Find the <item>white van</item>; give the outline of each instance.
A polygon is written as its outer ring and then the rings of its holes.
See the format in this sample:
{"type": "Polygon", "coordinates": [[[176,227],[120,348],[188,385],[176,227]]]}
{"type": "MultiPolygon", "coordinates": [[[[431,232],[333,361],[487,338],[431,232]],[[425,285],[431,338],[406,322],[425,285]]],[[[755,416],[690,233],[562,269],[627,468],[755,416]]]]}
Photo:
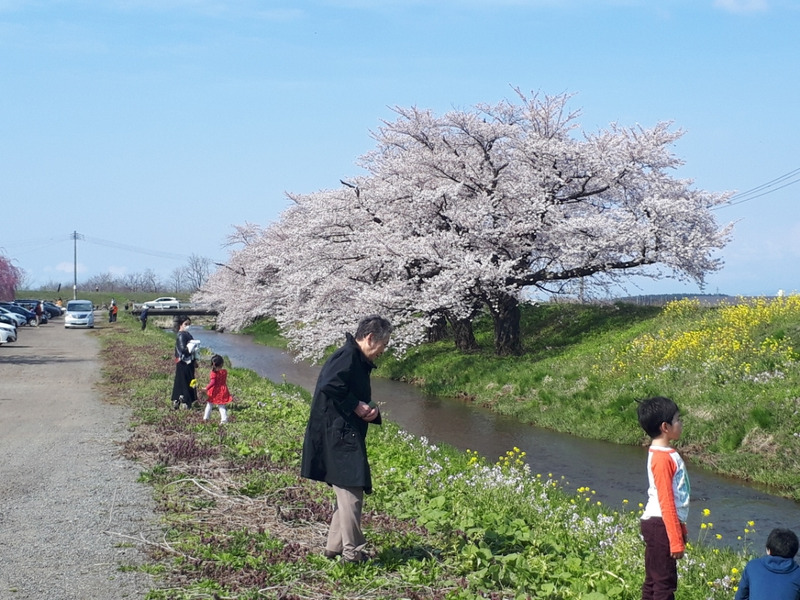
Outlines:
{"type": "Polygon", "coordinates": [[[93,328],[94,324],[93,305],[91,301],[87,300],[71,300],[67,302],[64,324],[65,328],[71,328],[80,327],[93,328]]]}

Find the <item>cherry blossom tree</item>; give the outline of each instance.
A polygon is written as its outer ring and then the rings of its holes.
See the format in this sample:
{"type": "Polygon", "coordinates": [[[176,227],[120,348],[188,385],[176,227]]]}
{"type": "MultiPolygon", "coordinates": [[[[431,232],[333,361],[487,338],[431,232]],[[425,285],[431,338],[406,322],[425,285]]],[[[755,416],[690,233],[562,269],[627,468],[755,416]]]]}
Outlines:
{"type": "Polygon", "coordinates": [[[260,232],[248,231],[248,239],[211,283],[231,325],[264,313],[276,318],[300,352],[316,356],[366,312],[382,312],[397,322],[396,343],[401,348],[417,343],[446,319],[452,326],[460,348],[473,349],[472,320],[485,310],[492,316],[497,354],[519,354],[523,348],[520,333],[520,301],[527,287],[548,290],[579,280],[585,285],[605,286],[632,274],[686,278],[702,282],[705,275],[721,266],[713,254],[727,242],[730,227],[718,228],[710,210],[725,201],[729,195],[693,189],[691,181],[675,178],[671,173],[682,164],[668,148],[683,135],[663,122],[650,129],[613,125],[596,133],[579,133],[576,113],[567,112],[568,95],[529,98],[516,90],[518,99],[437,115],[427,110],[396,108],[397,120],[384,123],[374,135],[377,147],[360,159],[367,175],[344,182],[342,188],[289,197],[295,202],[274,225],[260,232]],[[651,265],[661,266],[661,271],[644,270],[651,265]]]}
{"type": "Polygon", "coordinates": [[[15,298],[16,289],[23,277],[23,271],[12,264],[10,260],[4,256],[0,254],[0,300],[10,301],[15,298]]]}

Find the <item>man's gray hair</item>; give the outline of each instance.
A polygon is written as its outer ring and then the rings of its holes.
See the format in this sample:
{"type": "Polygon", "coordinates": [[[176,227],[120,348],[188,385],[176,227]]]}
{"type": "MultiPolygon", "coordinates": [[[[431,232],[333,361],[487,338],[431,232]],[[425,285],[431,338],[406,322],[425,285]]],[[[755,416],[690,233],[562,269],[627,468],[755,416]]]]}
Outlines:
{"type": "Polygon", "coordinates": [[[355,336],[355,340],[361,340],[372,334],[374,339],[378,341],[383,341],[388,340],[393,328],[390,322],[386,319],[378,315],[371,315],[362,319],[359,323],[355,336]]]}

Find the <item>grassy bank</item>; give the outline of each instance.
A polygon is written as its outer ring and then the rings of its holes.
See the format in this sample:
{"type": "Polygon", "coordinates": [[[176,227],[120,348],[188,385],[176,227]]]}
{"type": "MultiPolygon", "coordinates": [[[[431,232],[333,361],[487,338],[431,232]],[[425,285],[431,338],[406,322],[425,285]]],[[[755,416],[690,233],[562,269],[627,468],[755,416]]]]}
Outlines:
{"type": "MultiPolygon", "coordinates": [[[[701,307],[697,301],[677,301],[663,309],[630,305],[596,306],[553,304],[524,307],[522,325],[525,344],[524,356],[500,358],[493,355],[491,323],[478,321],[475,334],[483,350],[474,354],[457,353],[451,340],[419,346],[400,360],[384,360],[377,374],[412,382],[435,394],[460,397],[525,422],[571,434],[623,444],[639,444],[645,441],[635,418],[636,400],[653,395],[670,395],[682,409],[685,426],[679,446],[684,455],[714,471],[768,485],[776,493],[800,501],[800,353],[800,295],[770,300],[753,300],[716,308],[701,307]]],[[[269,323],[252,328],[258,334],[269,323]]]]}
{"type": "MultiPolygon", "coordinates": [[[[152,486],[163,518],[164,538],[147,541],[158,586],[147,595],[150,600],[215,598],[296,600],[321,598],[494,599],[637,599],[643,575],[642,545],[638,535],[638,507],[626,501],[620,506],[605,506],[593,501],[592,490],[581,488],[576,496],[566,493],[549,473],[531,473],[523,454],[513,447],[496,463],[412,437],[390,424],[372,428],[368,440],[375,490],[365,501],[364,526],[375,559],[364,565],[345,565],[321,557],[333,497],[327,486],[298,478],[299,457],[310,400],[307,392],[294,386],[273,383],[245,370],[229,369],[229,384],[237,397],[227,426],[201,422],[200,411],[172,411],[167,407],[173,372],[171,337],[153,328],[142,332],[127,314],[114,327],[101,329],[104,397],[133,407],[135,430],[124,451],[141,465],[143,480],[152,486]]],[[[688,557],[680,562],[680,596],[686,600],[729,599],[752,546],[759,552],[767,532],[757,531],[758,523],[743,523],[743,536],[733,549],[721,549],[702,543],[711,528],[705,525],[694,533],[688,557]]],[[[197,375],[201,385],[209,379],[206,360],[197,375]]]]}

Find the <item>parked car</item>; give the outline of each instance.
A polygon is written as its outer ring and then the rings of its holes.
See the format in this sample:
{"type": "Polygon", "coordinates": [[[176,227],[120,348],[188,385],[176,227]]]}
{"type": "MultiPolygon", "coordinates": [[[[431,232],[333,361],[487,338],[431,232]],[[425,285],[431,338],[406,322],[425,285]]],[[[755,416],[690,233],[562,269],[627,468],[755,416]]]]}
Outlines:
{"type": "Polygon", "coordinates": [[[65,328],[75,328],[77,327],[94,328],[94,316],[93,312],[94,308],[92,302],[88,300],[71,300],[67,302],[66,311],[64,319],[64,324],[65,328]]]}
{"type": "MultiPolygon", "coordinates": [[[[27,314],[24,316],[28,317],[28,325],[32,325],[36,323],[36,304],[39,303],[35,300],[14,300],[14,302],[6,305],[8,309],[17,312],[22,309],[28,312],[33,318],[33,324],[27,314]]],[[[42,308],[42,315],[40,322],[47,324],[50,315],[42,308]]]]}
{"type": "Polygon", "coordinates": [[[13,342],[17,340],[17,329],[15,325],[11,325],[4,323],[0,323],[0,331],[4,331],[8,334],[6,337],[6,342],[13,342]]]}
{"type": "MultiPolygon", "coordinates": [[[[25,309],[29,312],[34,315],[34,321],[35,319],[35,315],[36,305],[40,302],[36,300],[24,299],[19,299],[14,301],[14,305],[18,306],[25,309]]],[[[50,313],[43,305],[42,314],[40,318],[40,323],[45,324],[48,322],[51,317],[50,313]]]]}
{"type": "Polygon", "coordinates": [[[180,303],[178,299],[173,297],[161,297],[154,300],[143,303],[143,307],[159,309],[172,309],[170,308],[179,309],[180,307],[180,303]]]}
{"type": "Polygon", "coordinates": [[[17,326],[17,320],[11,317],[4,314],[0,314],[0,323],[4,323],[5,324],[10,325],[16,328],[17,326]]]}
{"type": "MultiPolygon", "coordinates": [[[[0,301],[0,307],[4,308],[9,311],[13,312],[26,318],[26,324],[35,324],[35,314],[23,307],[13,302],[4,301],[0,301]]],[[[16,318],[14,322],[17,322],[16,318]]]]}
{"type": "MultiPolygon", "coordinates": [[[[48,301],[42,301],[42,309],[44,313],[47,313],[48,318],[53,318],[61,315],[62,313],[61,309],[54,304],[48,301]]],[[[34,299],[16,299],[15,303],[22,306],[28,310],[35,312],[35,308],[39,301],[34,299]]]]}
{"type": "Polygon", "coordinates": [[[16,340],[16,336],[6,329],[0,327],[0,345],[7,343],[12,342],[16,340]]]}
{"type": "Polygon", "coordinates": [[[45,301],[44,304],[48,309],[53,312],[53,316],[60,316],[64,315],[66,311],[65,307],[61,306],[49,301],[45,301]]]}
{"type": "MultiPolygon", "coordinates": [[[[19,326],[29,323],[29,318],[13,310],[9,307],[4,306],[0,306],[0,314],[2,314],[13,319],[17,324],[19,326]]],[[[35,324],[35,314],[32,318],[35,324]]]]}

